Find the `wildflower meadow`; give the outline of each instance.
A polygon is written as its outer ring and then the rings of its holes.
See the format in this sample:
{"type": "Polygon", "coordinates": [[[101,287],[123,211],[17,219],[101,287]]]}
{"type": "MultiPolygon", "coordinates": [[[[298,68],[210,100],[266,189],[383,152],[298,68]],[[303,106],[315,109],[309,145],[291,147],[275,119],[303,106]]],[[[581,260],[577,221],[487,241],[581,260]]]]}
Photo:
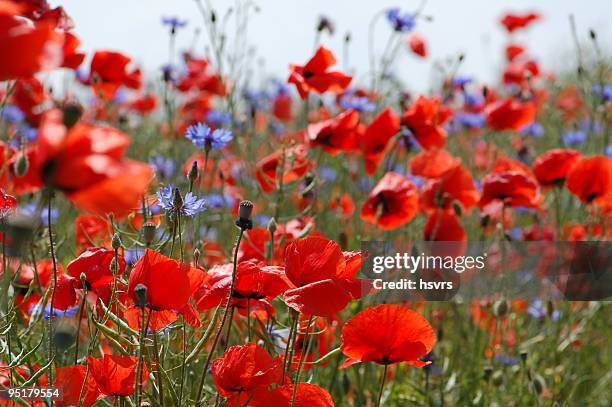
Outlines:
{"type": "Polygon", "coordinates": [[[571,56],[560,70],[542,64],[538,44],[529,40],[530,31],[548,17],[536,8],[509,11],[501,7],[494,25],[504,34],[503,64],[490,82],[464,69],[469,49],[435,62],[424,27],[435,19],[425,2],[398,2],[398,7],[385,8],[350,30],[367,33],[368,44],[354,44],[351,34],[338,32],[334,15],[321,16],[315,24],[292,27],[311,38],[300,59],[290,59],[271,76],[250,52],[248,23],[255,13],[275,12],[250,1],[237,0],[227,7],[207,0],[192,0],[196,12],[188,18],[174,16],[171,1],[164,16],[141,13],[167,35],[168,63],[144,67],[133,56],[114,47],[87,49],[68,7],[44,0],[0,0],[0,231],[2,266],[0,273],[0,406],[144,406],[314,407],[495,406],[604,407],[612,405],[610,299],[612,295],[612,139],[612,60],[604,38],[569,14],[565,27],[573,41],[564,45],[571,56]],[[431,64],[434,80],[427,90],[410,89],[399,74],[415,62],[431,64]],[[352,65],[349,54],[356,46],[368,53],[368,64],[352,65]],[[191,47],[178,46],[177,37],[196,33],[191,47]]]}

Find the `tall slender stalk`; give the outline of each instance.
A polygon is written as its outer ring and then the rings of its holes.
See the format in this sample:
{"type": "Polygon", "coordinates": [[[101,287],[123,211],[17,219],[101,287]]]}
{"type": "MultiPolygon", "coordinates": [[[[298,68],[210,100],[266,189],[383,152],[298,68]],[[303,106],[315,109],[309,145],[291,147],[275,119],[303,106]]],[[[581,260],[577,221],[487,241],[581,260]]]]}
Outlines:
{"type": "Polygon", "coordinates": [[[381,379],[378,396],[377,400],[376,407],[380,406],[386,378],[388,368],[388,364],[385,364],[384,367],[383,373],[381,379]]]}
{"type": "MultiPolygon", "coordinates": [[[[49,310],[48,339],[48,361],[49,365],[48,372],[48,383],[54,383],[53,379],[54,341],[54,313],[55,293],[57,285],[57,267],[55,250],[53,237],[52,224],[52,204],[53,192],[50,192],[48,198],[48,209],[47,213],[48,229],[50,251],[52,262],[52,270],[53,288],[51,295],[49,310]]],[[[51,400],[51,407],[55,403],[51,400]]]]}

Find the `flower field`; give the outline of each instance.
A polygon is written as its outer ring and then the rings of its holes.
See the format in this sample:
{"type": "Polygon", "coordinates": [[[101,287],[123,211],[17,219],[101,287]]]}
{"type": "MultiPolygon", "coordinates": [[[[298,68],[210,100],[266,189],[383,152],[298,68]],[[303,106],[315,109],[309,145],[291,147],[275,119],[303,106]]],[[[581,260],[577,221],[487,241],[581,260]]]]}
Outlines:
{"type": "Polygon", "coordinates": [[[352,38],[347,33],[339,50],[325,44],[336,32],[333,16],[321,17],[315,27],[295,27],[312,33],[314,48],[303,50],[303,60],[288,61],[284,77],[253,78],[246,28],[230,34],[228,26],[244,27],[258,7],[245,0],[223,13],[206,1],[195,0],[199,14],[186,21],[178,17],[161,17],[159,29],[168,33],[169,62],[160,67],[139,66],[130,55],[111,49],[86,49],[79,38],[79,26],[61,6],[50,6],[46,0],[0,0],[0,231],[2,266],[0,273],[0,406],[224,406],[235,407],[428,406],[610,406],[611,379],[610,327],[612,207],[612,63],[597,33],[568,20],[574,58],[563,72],[554,72],[539,61],[537,45],[525,41],[531,28],[547,17],[534,10],[502,13],[498,23],[505,36],[504,65],[490,84],[462,69],[466,55],[459,53],[436,65],[438,79],[429,91],[417,92],[405,86],[395,71],[410,68],[397,61],[431,59],[430,45],[419,29],[433,19],[426,6],[381,9],[362,30],[369,31],[369,64],[352,68],[347,60],[352,38]],[[416,243],[429,245],[435,257],[453,260],[451,272],[441,264],[430,268],[416,243]],[[407,272],[399,247],[432,273],[426,283],[420,271],[407,272]],[[189,50],[176,46],[177,36],[195,28],[200,37],[189,50]],[[385,48],[374,47],[374,35],[387,38],[385,48]],[[415,275],[418,288],[406,288],[415,275]]]}

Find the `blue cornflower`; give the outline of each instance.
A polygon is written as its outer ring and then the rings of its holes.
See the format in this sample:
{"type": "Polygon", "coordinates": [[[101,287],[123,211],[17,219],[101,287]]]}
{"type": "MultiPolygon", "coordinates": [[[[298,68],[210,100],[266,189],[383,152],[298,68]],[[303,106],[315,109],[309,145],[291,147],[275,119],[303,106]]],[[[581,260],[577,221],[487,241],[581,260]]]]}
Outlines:
{"type": "Polygon", "coordinates": [[[351,109],[355,110],[359,112],[371,112],[375,110],[376,105],[370,101],[367,97],[363,96],[357,96],[353,94],[348,93],[343,95],[340,99],[340,106],[346,110],[351,109]]]}
{"type": "Polygon", "coordinates": [[[215,127],[223,127],[231,125],[231,114],[215,110],[210,110],[206,115],[206,122],[215,127]]]}
{"type": "Polygon", "coordinates": [[[401,15],[399,8],[392,8],[387,10],[386,16],[395,31],[404,33],[411,31],[414,27],[416,22],[415,19],[415,15],[407,12],[401,15]]]}
{"type": "Polygon", "coordinates": [[[0,118],[11,124],[16,124],[22,122],[25,118],[25,114],[17,106],[11,105],[5,105],[3,110],[1,112],[0,118]]]}
{"type": "Polygon", "coordinates": [[[469,77],[457,76],[453,78],[452,81],[453,86],[462,88],[463,87],[471,83],[472,82],[472,78],[469,77]]]}
{"type": "Polygon", "coordinates": [[[409,174],[405,176],[416,185],[418,189],[419,188],[421,187],[425,184],[425,180],[421,177],[410,174],[409,174]]]}
{"type": "Polygon", "coordinates": [[[267,92],[263,91],[255,91],[248,89],[243,90],[243,95],[252,110],[262,110],[266,109],[269,104],[270,96],[267,92]]]}
{"type": "Polygon", "coordinates": [[[187,129],[186,137],[192,141],[198,148],[204,148],[209,150],[210,148],[219,149],[223,148],[232,140],[233,136],[231,131],[224,129],[219,129],[211,130],[209,127],[202,123],[198,123],[191,126],[187,129]]]}
{"type": "Polygon", "coordinates": [[[319,168],[319,176],[324,180],[329,182],[333,182],[336,179],[337,175],[337,171],[332,168],[328,166],[322,166],[320,167],[319,168]]]}
{"type": "Polygon", "coordinates": [[[503,365],[509,366],[513,366],[518,364],[519,362],[520,361],[516,358],[508,355],[495,355],[495,360],[503,365]]]}
{"type": "Polygon", "coordinates": [[[235,202],[235,199],[231,195],[227,194],[209,194],[204,197],[206,201],[208,206],[212,208],[233,207],[235,202]]]}
{"type": "Polygon", "coordinates": [[[169,212],[175,213],[179,213],[185,216],[191,217],[206,210],[206,202],[204,198],[199,198],[189,191],[185,196],[185,197],[178,200],[176,196],[179,192],[173,185],[169,185],[164,187],[157,192],[157,196],[159,204],[162,208],[169,212]]]}
{"type": "Polygon", "coordinates": [[[575,130],[573,131],[568,131],[564,132],[562,137],[565,145],[568,146],[577,146],[583,144],[587,139],[587,132],[580,130],[575,130]]]}
{"type": "Polygon", "coordinates": [[[463,96],[464,102],[467,106],[472,107],[479,107],[483,105],[485,101],[483,96],[479,94],[467,92],[463,92],[463,96]]]}
{"type": "MultiPolygon", "coordinates": [[[[541,319],[547,315],[547,309],[545,304],[543,300],[539,299],[535,299],[529,306],[527,311],[529,315],[536,319],[541,319]]],[[[555,321],[559,319],[560,315],[559,311],[554,310],[551,316],[551,320],[555,321]]]]}
{"type": "MultiPolygon", "coordinates": [[[[51,313],[50,304],[47,304],[42,312],[44,320],[49,320],[52,314],[55,317],[69,317],[74,316],[77,312],[79,308],[78,306],[71,307],[65,310],[60,310],[55,307],[51,313]]],[[[32,306],[31,310],[30,310],[32,318],[40,315],[41,311],[41,306],[38,304],[32,306]]]]}
{"type": "Polygon", "coordinates": [[[180,18],[176,16],[171,16],[173,17],[162,17],[162,24],[170,27],[172,33],[175,33],[178,28],[182,28],[186,26],[187,24],[187,20],[181,20],[180,18]]]}
{"type": "Polygon", "coordinates": [[[601,98],[603,101],[607,102],[612,101],[612,85],[608,84],[603,85],[597,84],[593,86],[593,90],[594,94],[601,98]]]}
{"type": "Polygon", "coordinates": [[[153,166],[155,172],[160,178],[167,179],[171,178],[173,176],[175,169],[175,164],[173,160],[160,155],[157,156],[153,157],[149,160],[149,164],[153,166]]]}
{"type": "Polygon", "coordinates": [[[543,127],[540,123],[536,122],[533,122],[525,127],[521,132],[522,135],[532,137],[539,138],[543,137],[545,132],[543,127]]]}
{"type": "Polygon", "coordinates": [[[474,113],[458,112],[455,117],[455,120],[463,126],[467,128],[480,128],[484,127],[485,119],[483,115],[478,113],[474,113]]]}
{"type": "Polygon", "coordinates": [[[275,135],[279,136],[285,134],[285,132],[286,128],[284,124],[278,121],[271,121],[269,125],[270,131],[275,135]]]}
{"type": "Polygon", "coordinates": [[[606,147],[605,151],[605,155],[608,157],[611,157],[612,159],[612,144],[610,144],[606,147]]]}
{"type": "MultiPolygon", "coordinates": [[[[27,217],[32,218],[38,218],[43,226],[48,226],[48,212],[47,208],[40,209],[36,203],[28,203],[20,208],[20,212],[27,217]]],[[[55,224],[59,215],[58,209],[52,207],[51,212],[51,220],[53,224],[55,224]]]]}

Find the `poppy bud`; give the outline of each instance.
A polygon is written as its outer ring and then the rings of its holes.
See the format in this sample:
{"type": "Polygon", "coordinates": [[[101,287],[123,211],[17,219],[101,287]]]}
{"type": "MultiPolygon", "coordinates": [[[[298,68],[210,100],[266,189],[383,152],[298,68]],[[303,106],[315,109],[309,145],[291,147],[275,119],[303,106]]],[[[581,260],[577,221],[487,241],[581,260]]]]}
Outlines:
{"type": "Polygon", "coordinates": [[[144,284],[140,283],[135,286],[134,291],[135,294],[137,298],[137,303],[136,305],[142,309],[144,309],[146,302],[147,292],[147,288],[144,284]]]}
{"type": "Polygon", "coordinates": [[[176,188],[174,189],[173,200],[173,205],[176,210],[181,209],[183,206],[183,199],[178,188],[176,188]]]}
{"type": "Polygon", "coordinates": [[[267,225],[267,228],[269,232],[273,235],[277,229],[277,225],[276,221],[274,217],[271,217],[267,225]]]}
{"type": "Polygon", "coordinates": [[[80,279],[82,286],[82,287],[85,291],[87,289],[87,285],[86,276],[84,272],[80,273],[80,279]]]}
{"type": "Polygon", "coordinates": [[[113,258],[110,263],[109,267],[112,273],[115,274],[118,272],[119,268],[119,264],[116,258],[113,258]]]}
{"type": "Polygon", "coordinates": [[[253,209],[253,202],[246,200],[242,200],[239,205],[239,218],[236,222],[236,225],[244,231],[245,230],[252,229],[252,224],[251,217],[253,209]]]}
{"type": "Polygon", "coordinates": [[[57,350],[61,353],[68,349],[72,345],[75,343],[75,334],[73,329],[66,325],[61,325],[54,331],[54,342],[57,350]]]}
{"type": "Polygon", "coordinates": [[[552,317],[552,316],[554,312],[554,305],[552,301],[548,300],[547,303],[547,314],[549,318],[552,317]]]}
{"type": "Polygon", "coordinates": [[[487,97],[489,93],[489,90],[487,86],[484,86],[482,90],[482,94],[484,98],[488,98],[487,97]]]}
{"type": "Polygon", "coordinates": [[[520,357],[523,363],[527,363],[526,362],[528,356],[528,352],[526,351],[521,351],[520,353],[520,357]]]}
{"type": "Polygon", "coordinates": [[[335,31],[335,26],[334,24],[328,17],[324,16],[320,16],[316,29],[318,33],[326,30],[331,35],[333,35],[335,31]]]}
{"type": "Polygon", "coordinates": [[[154,240],[157,228],[155,224],[151,222],[146,222],[142,227],[142,231],[143,237],[147,246],[149,246],[153,240],[154,240]]]}
{"type": "Polygon", "coordinates": [[[482,228],[486,228],[488,225],[490,221],[490,216],[488,215],[484,215],[486,216],[482,217],[480,223],[482,228]]]}
{"type": "Polygon", "coordinates": [[[347,32],[344,38],[344,40],[347,44],[348,43],[351,41],[351,33],[349,32],[347,32]]]}
{"type": "Polygon", "coordinates": [[[198,177],[199,172],[198,169],[198,165],[197,161],[194,160],[192,164],[191,168],[188,174],[188,179],[192,184],[198,177]]]}
{"type": "Polygon", "coordinates": [[[592,29],[590,29],[589,32],[590,37],[592,40],[596,40],[597,36],[595,31],[592,29]]]}
{"type": "Polygon", "coordinates": [[[82,107],[78,103],[74,102],[69,102],[63,106],[62,110],[63,114],[63,123],[65,127],[70,128],[74,126],[80,119],[83,112],[82,107]]]}
{"type": "Polygon", "coordinates": [[[194,263],[197,265],[199,263],[199,259],[201,254],[200,250],[197,248],[195,248],[193,253],[194,263]]]}
{"type": "Polygon", "coordinates": [[[452,204],[453,210],[456,215],[460,217],[462,214],[462,209],[460,204],[456,201],[455,200],[452,204]]]}
{"type": "Polygon", "coordinates": [[[489,365],[483,367],[483,379],[486,381],[488,381],[493,371],[493,367],[489,365]]]}
{"type": "Polygon", "coordinates": [[[216,13],[213,11],[211,11],[211,15],[210,17],[211,21],[213,24],[216,23],[216,13]]]}
{"type": "Polygon", "coordinates": [[[493,309],[495,316],[500,317],[505,316],[509,310],[509,306],[508,302],[504,299],[495,302],[493,309]]]}
{"type": "Polygon", "coordinates": [[[112,237],[112,247],[115,251],[119,249],[122,245],[121,239],[119,233],[115,233],[112,237]]]}
{"type": "Polygon", "coordinates": [[[539,375],[535,375],[535,376],[532,381],[532,384],[534,392],[539,395],[541,394],[546,386],[544,379],[539,375]]]}
{"type": "Polygon", "coordinates": [[[27,172],[29,168],[29,161],[26,154],[22,153],[20,153],[18,159],[17,157],[16,163],[14,167],[14,170],[15,176],[19,177],[23,177],[27,172]]]}
{"type": "Polygon", "coordinates": [[[499,370],[496,370],[491,377],[492,383],[497,387],[501,386],[503,383],[503,371],[499,370]]]}

